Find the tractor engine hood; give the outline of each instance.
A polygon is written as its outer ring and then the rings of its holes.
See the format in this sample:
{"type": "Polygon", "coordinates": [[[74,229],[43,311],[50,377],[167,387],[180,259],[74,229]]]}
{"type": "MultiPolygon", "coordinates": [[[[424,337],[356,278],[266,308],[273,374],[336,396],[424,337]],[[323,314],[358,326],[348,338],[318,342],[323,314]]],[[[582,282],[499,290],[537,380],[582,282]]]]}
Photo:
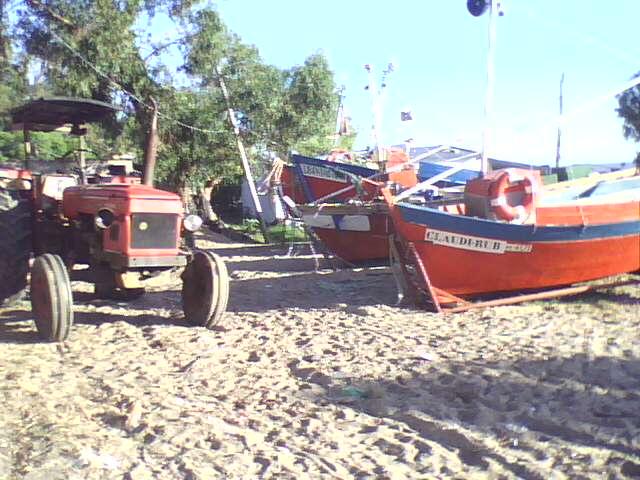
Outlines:
{"type": "Polygon", "coordinates": [[[92,185],[73,186],[66,188],[63,193],[63,207],[64,215],[69,218],[74,218],[81,214],[94,214],[103,209],[109,210],[116,216],[124,216],[136,213],[161,213],[177,215],[182,215],[184,211],[181,199],[177,194],[157,189],[147,185],[129,184],[100,184],[92,185]]]}

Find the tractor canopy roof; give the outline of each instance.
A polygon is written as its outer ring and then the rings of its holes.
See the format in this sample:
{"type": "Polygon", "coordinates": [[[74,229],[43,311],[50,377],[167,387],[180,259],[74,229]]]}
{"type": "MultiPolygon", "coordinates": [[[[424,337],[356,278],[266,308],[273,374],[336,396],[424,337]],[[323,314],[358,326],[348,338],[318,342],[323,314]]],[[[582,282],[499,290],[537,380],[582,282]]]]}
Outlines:
{"type": "Polygon", "coordinates": [[[68,125],[72,125],[72,134],[74,128],[78,129],[81,124],[97,122],[118,111],[115,107],[107,103],[96,100],[79,98],[57,97],[43,97],[32,101],[11,110],[13,129],[23,129],[35,131],[52,131],[68,125]]]}

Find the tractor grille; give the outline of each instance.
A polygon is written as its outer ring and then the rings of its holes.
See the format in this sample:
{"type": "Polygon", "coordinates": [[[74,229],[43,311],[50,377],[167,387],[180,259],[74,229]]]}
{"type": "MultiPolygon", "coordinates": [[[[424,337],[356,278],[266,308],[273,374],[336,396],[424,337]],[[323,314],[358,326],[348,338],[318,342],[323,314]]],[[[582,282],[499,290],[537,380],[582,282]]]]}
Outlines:
{"type": "Polygon", "coordinates": [[[157,213],[145,213],[141,214],[132,214],[132,220],[131,247],[136,249],[147,248],[154,248],[158,249],[169,248],[176,248],[178,240],[177,229],[177,215],[157,213]]]}

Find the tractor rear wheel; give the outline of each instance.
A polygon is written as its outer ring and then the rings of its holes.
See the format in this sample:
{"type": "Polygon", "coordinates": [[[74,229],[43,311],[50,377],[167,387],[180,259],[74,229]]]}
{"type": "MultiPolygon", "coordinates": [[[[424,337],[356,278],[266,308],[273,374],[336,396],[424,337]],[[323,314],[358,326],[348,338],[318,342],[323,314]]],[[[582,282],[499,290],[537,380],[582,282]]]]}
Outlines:
{"type": "Polygon", "coordinates": [[[49,341],[62,341],[66,339],[73,323],[73,302],[69,277],[64,263],[58,255],[50,254],[44,254],[35,259],[31,272],[31,298],[32,308],[38,332],[43,339],[49,341]]]}
{"type": "Polygon", "coordinates": [[[224,261],[217,255],[206,251],[196,250],[192,260],[185,269],[182,275],[183,284],[182,289],[182,301],[185,317],[189,323],[198,326],[203,326],[209,329],[213,328],[219,321],[226,308],[229,295],[229,277],[224,261]]]}
{"type": "Polygon", "coordinates": [[[27,276],[29,268],[29,261],[31,250],[31,205],[29,199],[22,197],[19,191],[0,188],[0,306],[10,304],[21,298],[27,283],[27,276]]]}

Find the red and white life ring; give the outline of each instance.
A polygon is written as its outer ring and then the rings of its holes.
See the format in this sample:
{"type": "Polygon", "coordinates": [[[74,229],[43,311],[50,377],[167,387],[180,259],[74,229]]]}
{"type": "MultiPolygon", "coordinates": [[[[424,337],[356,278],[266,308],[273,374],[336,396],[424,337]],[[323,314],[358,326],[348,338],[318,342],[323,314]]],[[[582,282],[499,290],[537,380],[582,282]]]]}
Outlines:
{"type": "Polygon", "coordinates": [[[534,209],[534,196],[538,188],[538,181],[528,170],[521,170],[505,169],[499,173],[489,187],[489,194],[491,209],[497,218],[512,222],[522,223],[529,218],[534,209]],[[523,186],[521,203],[517,205],[510,205],[507,199],[507,191],[520,182],[523,186]]]}

